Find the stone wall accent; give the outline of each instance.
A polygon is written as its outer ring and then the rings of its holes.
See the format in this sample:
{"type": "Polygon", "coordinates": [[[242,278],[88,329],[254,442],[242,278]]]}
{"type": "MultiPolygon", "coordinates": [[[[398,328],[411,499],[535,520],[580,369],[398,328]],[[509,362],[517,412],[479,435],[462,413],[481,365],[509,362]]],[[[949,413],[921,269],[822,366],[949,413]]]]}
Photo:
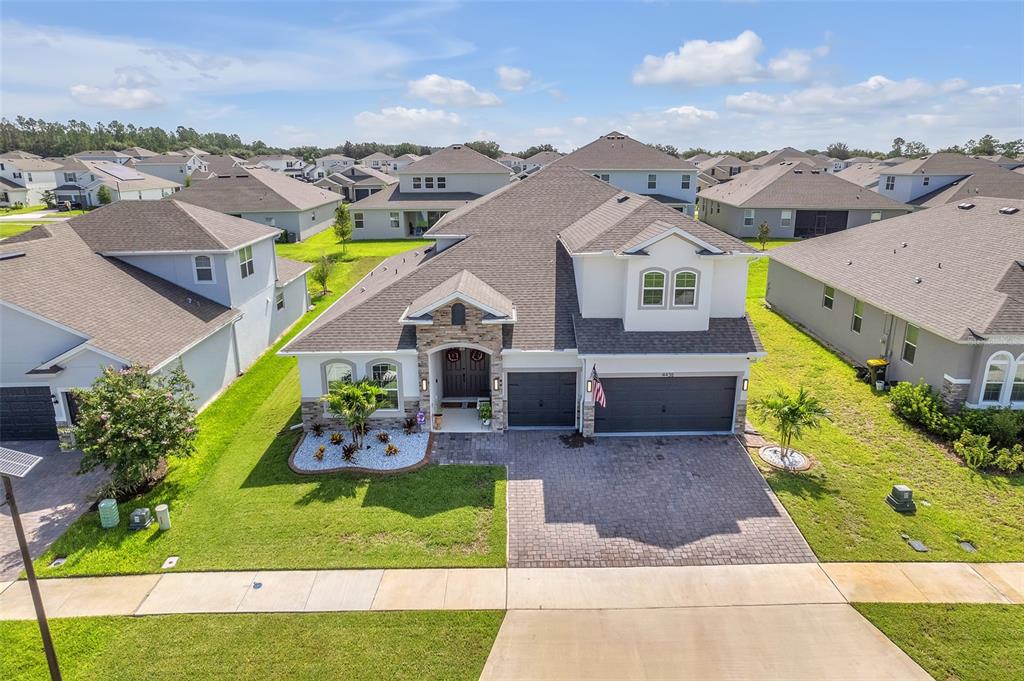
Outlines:
{"type": "Polygon", "coordinates": [[[504,405],[502,371],[502,346],[503,324],[482,324],[485,312],[465,302],[466,309],[465,326],[455,326],[451,324],[451,306],[454,302],[432,311],[433,324],[416,326],[419,375],[420,385],[424,379],[428,382],[428,391],[421,393],[417,407],[427,415],[428,422],[432,423],[433,415],[430,410],[429,384],[430,380],[429,359],[430,352],[438,347],[465,344],[482,348],[490,353],[490,368],[492,417],[491,428],[495,431],[503,431],[507,425],[504,405]],[[498,391],[493,390],[494,379],[498,379],[498,391]]]}
{"type": "Polygon", "coordinates": [[[747,409],[747,401],[741,397],[736,405],[734,422],[733,427],[733,433],[742,435],[745,429],[747,409]]]}
{"type": "Polygon", "coordinates": [[[595,406],[593,402],[584,402],[582,407],[583,413],[583,419],[582,434],[588,437],[593,436],[595,432],[595,406]]]}
{"type": "Polygon", "coordinates": [[[941,398],[946,408],[952,411],[958,411],[967,401],[971,384],[954,383],[944,378],[940,392],[941,398]]]}
{"type": "MultiPolygon", "coordinates": [[[[300,407],[302,422],[305,430],[311,430],[315,423],[321,423],[327,431],[336,431],[343,432],[348,430],[344,420],[325,411],[325,404],[318,400],[303,400],[300,407]]],[[[403,412],[397,415],[390,413],[384,416],[371,415],[368,426],[372,429],[391,428],[401,428],[405,419],[409,417],[415,417],[419,409],[419,402],[417,398],[403,400],[403,412]]]]}

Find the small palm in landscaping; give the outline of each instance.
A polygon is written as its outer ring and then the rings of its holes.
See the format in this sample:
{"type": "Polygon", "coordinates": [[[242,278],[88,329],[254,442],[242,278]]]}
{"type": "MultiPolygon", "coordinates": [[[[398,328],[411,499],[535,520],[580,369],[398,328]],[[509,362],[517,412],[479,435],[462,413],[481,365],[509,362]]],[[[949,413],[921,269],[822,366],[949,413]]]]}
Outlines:
{"type": "Polygon", "coordinates": [[[386,396],[385,391],[377,384],[367,380],[354,383],[344,383],[336,384],[325,398],[332,413],[344,419],[351,429],[354,442],[361,448],[363,444],[367,421],[386,396]]]}
{"type": "Polygon", "coordinates": [[[791,395],[782,390],[767,398],[758,399],[751,404],[754,410],[773,423],[779,434],[782,460],[786,460],[792,450],[792,442],[801,438],[805,430],[816,430],[820,428],[822,419],[830,419],[829,413],[818,399],[801,386],[796,395],[791,395]]]}

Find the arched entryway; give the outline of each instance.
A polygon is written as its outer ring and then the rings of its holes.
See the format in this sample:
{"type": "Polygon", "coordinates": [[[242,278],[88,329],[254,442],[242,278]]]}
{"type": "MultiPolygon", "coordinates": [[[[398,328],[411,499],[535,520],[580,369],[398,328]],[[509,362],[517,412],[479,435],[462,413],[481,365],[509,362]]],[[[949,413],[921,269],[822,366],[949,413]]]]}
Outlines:
{"type": "Polygon", "coordinates": [[[490,375],[490,355],[479,348],[463,347],[451,347],[442,351],[441,371],[442,375],[442,399],[462,399],[485,398],[491,396],[490,375]]]}

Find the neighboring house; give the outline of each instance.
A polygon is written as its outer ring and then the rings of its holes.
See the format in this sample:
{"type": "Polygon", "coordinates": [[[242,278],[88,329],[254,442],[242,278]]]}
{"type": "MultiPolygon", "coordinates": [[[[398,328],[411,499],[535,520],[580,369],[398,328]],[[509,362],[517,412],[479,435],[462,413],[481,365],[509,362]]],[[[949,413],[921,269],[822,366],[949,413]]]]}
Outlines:
{"type": "Polygon", "coordinates": [[[150,157],[158,156],[161,155],[148,149],[137,146],[133,146],[122,150],[122,153],[126,154],[136,159],[142,159],[150,157]]]}
{"type": "Polygon", "coordinates": [[[98,194],[100,186],[106,186],[110,193],[112,202],[158,200],[173,194],[183,187],[181,183],[152,175],[122,164],[111,162],[86,160],[71,157],[62,159],[49,159],[60,165],[55,171],[57,186],[54,191],[57,202],[69,202],[74,206],[88,208],[101,205],[98,194]]]}
{"type": "Polygon", "coordinates": [[[455,144],[428,155],[398,171],[398,182],[351,204],[355,239],[369,239],[418,237],[435,224],[448,212],[509,184],[511,178],[509,170],[503,165],[464,145],[455,144]]]}
{"type": "Polygon", "coordinates": [[[697,167],[701,173],[705,173],[719,182],[728,180],[746,170],[750,170],[753,166],[732,155],[719,155],[721,156],[710,157],[702,161],[697,163],[697,167]]]}
{"type": "Polygon", "coordinates": [[[55,190],[57,184],[56,170],[61,167],[59,163],[30,156],[13,155],[9,154],[0,155],[0,207],[21,204],[27,206],[43,204],[43,192],[55,190]]]}
{"type": "Polygon", "coordinates": [[[39,159],[43,157],[23,150],[12,150],[14,151],[3,152],[0,156],[13,159],[39,159]]]}
{"type": "Polygon", "coordinates": [[[554,151],[543,151],[535,154],[524,160],[522,172],[529,173],[535,172],[564,157],[564,154],[554,151]]]}
{"type": "Polygon", "coordinates": [[[611,132],[559,159],[556,164],[576,167],[620,189],[648,196],[677,210],[693,216],[698,184],[697,180],[698,170],[693,163],[670,155],[618,132],[611,132]]]}
{"type": "Polygon", "coordinates": [[[993,165],[988,168],[978,170],[972,174],[925,195],[919,196],[910,203],[917,208],[929,208],[950,203],[959,203],[965,201],[971,201],[980,196],[995,198],[1020,199],[1024,197],[1024,175],[1008,170],[998,165],[993,165]]]}
{"type": "Polygon", "coordinates": [[[303,176],[306,165],[305,161],[289,154],[276,154],[272,155],[260,155],[254,156],[247,160],[247,164],[255,166],[260,166],[293,178],[303,176]]]}
{"type": "Polygon", "coordinates": [[[126,165],[152,175],[184,184],[186,179],[196,173],[201,175],[208,172],[208,166],[198,155],[187,156],[183,155],[163,155],[154,155],[138,159],[132,159],[126,165]]]}
{"type": "Polygon", "coordinates": [[[477,400],[489,400],[494,414],[489,429],[534,428],[578,429],[585,434],[727,433],[743,431],[750,363],[765,354],[745,310],[747,264],[755,249],[650,198],[621,190],[561,162],[452,212],[426,234],[436,246],[392,257],[371,272],[280,351],[299,358],[303,424],[339,425],[320,399],[335,384],[367,378],[385,388],[386,400],[371,418],[372,427],[423,414],[429,427],[441,416],[440,430],[457,429],[460,416],[474,423],[477,400]],[[606,397],[606,406],[595,406],[593,375],[595,367],[606,397]]]}
{"type": "Polygon", "coordinates": [[[772,250],[766,298],[773,308],[861,366],[871,357],[889,360],[887,380],[930,383],[950,406],[1024,408],[1024,261],[1024,201],[981,197],[962,204],[949,204],[861,228],[772,250]]]}
{"type": "Polygon", "coordinates": [[[56,439],[58,426],[75,422],[75,404],[69,390],[89,387],[105,366],[147,365],[154,374],[181,365],[194,383],[195,406],[206,405],[302,316],[308,304],[305,275],[310,265],[275,257],[273,243],[279,231],[173,200],[154,202],[118,202],[64,222],[48,223],[0,243],[0,431],[5,439],[56,439]]]}
{"type": "Polygon", "coordinates": [[[390,167],[389,172],[396,173],[410,164],[420,160],[424,157],[414,154],[404,154],[392,160],[390,167]]]}
{"type": "Polygon", "coordinates": [[[777,165],[784,162],[802,162],[820,169],[821,161],[806,153],[791,147],[785,147],[756,158],[749,162],[751,166],[762,168],[777,165]]]}
{"type": "Polygon", "coordinates": [[[880,175],[888,169],[906,160],[900,159],[893,162],[886,160],[875,160],[852,164],[836,173],[836,176],[845,180],[866,188],[873,190],[877,188],[880,175]]]}
{"type": "Polygon", "coordinates": [[[205,171],[198,171],[194,174],[196,179],[203,178],[208,178],[218,176],[229,176],[239,174],[245,174],[245,168],[247,161],[241,158],[230,155],[206,155],[201,159],[205,167],[205,171]]]}
{"type": "Polygon", "coordinates": [[[329,154],[315,160],[311,167],[307,165],[306,176],[309,181],[315,182],[323,179],[335,172],[341,171],[351,167],[355,164],[355,159],[341,154],[329,154]]]}
{"type": "Polygon", "coordinates": [[[340,196],[318,187],[289,177],[285,174],[261,168],[236,168],[232,175],[193,180],[192,185],[177,194],[175,199],[286,231],[289,241],[303,240],[328,228],[334,222],[334,213],[341,200],[340,196]]]}
{"type": "Polygon", "coordinates": [[[200,157],[210,155],[210,152],[191,146],[189,146],[174,152],[182,155],[189,156],[196,155],[200,157]]]}
{"type": "Polygon", "coordinates": [[[743,173],[728,182],[704,190],[701,195],[700,219],[717,228],[742,238],[756,238],[760,224],[768,223],[772,238],[812,237],[831,233],[904,214],[910,211],[910,207],[806,164],[785,162],[781,164],[743,173]]]}
{"type": "Polygon", "coordinates": [[[323,179],[316,182],[316,186],[341,194],[347,201],[357,201],[398,183],[397,178],[382,171],[361,165],[355,165],[334,173],[323,179]]]}
{"type": "Polygon", "coordinates": [[[995,166],[992,162],[955,153],[940,152],[918,159],[911,160],[889,168],[881,173],[877,191],[882,195],[904,203],[913,203],[916,199],[960,180],[975,172],[991,169],[995,166]]]}
{"type": "Polygon", "coordinates": [[[358,162],[370,168],[386,172],[389,169],[394,158],[389,155],[382,152],[376,152],[365,157],[358,162]]]}
{"type": "Polygon", "coordinates": [[[1024,160],[1008,157],[1004,155],[989,155],[987,156],[976,156],[975,158],[986,160],[996,164],[1008,170],[1013,170],[1024,166],[1024,160]]]}
{"type": "Polygon", "coordinates": [[[519,157],[512,155],[503,155],[497,159],[497,161],[508,168],[512,173],[517,175],[523,172],[526,167],[526,161],[519,157]]]}
{"type": "Polygon", "coordinates": [[[109,150],[89,150],[73,154],[72,158],[84,161],[100,161],[120,164],[122,165],[128,162],[132,157],[125,153],[119,151],[109,150]]]}
{"type": "Polygon", "coordinates": [[[699,164],[704,161],[712,157],[710,154],[703,153],[699,153],[685,159],[690,161],[695,164],[699,164]]]}

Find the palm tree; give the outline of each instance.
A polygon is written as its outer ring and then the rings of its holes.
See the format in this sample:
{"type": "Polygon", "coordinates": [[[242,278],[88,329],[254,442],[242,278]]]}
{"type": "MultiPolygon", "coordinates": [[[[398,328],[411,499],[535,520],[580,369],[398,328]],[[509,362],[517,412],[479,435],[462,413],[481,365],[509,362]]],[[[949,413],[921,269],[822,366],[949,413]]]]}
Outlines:
{"type": "Polygon", "coordinates": [[[779,433],[781,457],[784,461],[792,450],[790,443],[801,438],[805,430],[816,430],[820,428],[822,419],[830,420],[829,411],[801,385],[794,397],[780,389],[770,397],[755,400],[752,404],[753,409],[773,423],[779,433]]]}
{"type": "Polygon", "coordinates": [[[328,394],[324,399],[328,402],[329,410],[336,415],[342,417],[351,430],[354,442],[361,448],[363,444],[367,423],[371,415],[375,412],[386,395],[385,391],[377,384],[367,379],[356,383],[341,383],[331,388],[328,394]]]}

